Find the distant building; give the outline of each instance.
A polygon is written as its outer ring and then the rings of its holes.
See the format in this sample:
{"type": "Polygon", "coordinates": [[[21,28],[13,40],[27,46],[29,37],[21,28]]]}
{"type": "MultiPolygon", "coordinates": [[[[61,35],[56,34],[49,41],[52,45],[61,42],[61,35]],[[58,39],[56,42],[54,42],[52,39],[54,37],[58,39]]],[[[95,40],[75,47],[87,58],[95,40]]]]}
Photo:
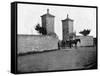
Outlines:
{"type": "Polygon", "coordinates": [[[54,20],[55,16],[54,16],[49,13],[49,9],[47,9],[47,13],[41,16],[42,22],[42,27],[46,28],[47,34],[53,34],[54,32],[54,20]]]}
{"type": "Polygon", "coordinates": [[[62,21],[62,31],[63,35],[62,33],[63,37],[64,42],[65,41],[71,39],[72,39],[75,34],[73,31],[73,20],[69,18],[68,14],[67,13],[67,18],[63,20],[62,21]]]}
{"type": "Polygon", "coordinates": [[[77,46],[93,46],[94,44],[93,40],[93,36],[76,36],[76,39],[80,39],[81,40],[80,43],[77,44],[77,46]]]}

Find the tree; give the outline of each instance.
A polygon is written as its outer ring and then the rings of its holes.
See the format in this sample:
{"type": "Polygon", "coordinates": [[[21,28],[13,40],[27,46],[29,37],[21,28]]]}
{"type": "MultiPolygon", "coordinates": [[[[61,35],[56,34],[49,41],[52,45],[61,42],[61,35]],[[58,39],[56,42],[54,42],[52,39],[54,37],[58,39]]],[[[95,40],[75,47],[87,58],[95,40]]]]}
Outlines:
{"type": "Polygon", "coordinates": [[[37,24],[35,28],[35,30],[39,31],[37,32],[43,35],[46,35],[47,33],[46,28],[40,26],[40,24],[37,24]]]}
{"type": "Polygon", "coordinates": [[[86,36],[90,34],[90,30],[88,29],[83,29],[85,30],[78,32],[84,36],[86,36]]]}

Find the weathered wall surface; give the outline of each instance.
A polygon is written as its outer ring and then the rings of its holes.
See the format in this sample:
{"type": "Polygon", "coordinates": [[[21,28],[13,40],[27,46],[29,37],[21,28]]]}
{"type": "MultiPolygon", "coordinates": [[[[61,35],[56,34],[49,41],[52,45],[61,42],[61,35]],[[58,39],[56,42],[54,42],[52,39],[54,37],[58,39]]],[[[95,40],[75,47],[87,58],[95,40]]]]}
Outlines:
{"type": "Polygon", "coordinates": [[[18,53],[24,53],[37,51],[50,50],[54,49],[58,49],[58,38],[50,36],[36,35],[18,35],[18,53]]]}
{"type": "Polygon", "coordinates": [[[54,33],[54,17],[48,17],[46,18],[47,22],[47,27],[46,27],[48,35],[50,33],[54,33]]]}
{"type": "Polygon", "coordinates": [[[69,32],[69,33],[73,33],[73,21],[69,21],[68,24],[69,30],[68,28],[69,32]]]}
{"type": "Polygon", "coordinates": [[[63,39],[65,42],[68,38],[68,35],[67,35],[69,32],[68,28],[69,29],[68,25],[68,21],[63,21],[62,24],[62,29],[63,35],[63,39]]]}
{"type": "Polygon", "coordinates": [[[93,36],[78,36],[80,37],[76,37],[79,38],[81,41],[81,43],[78,43],[77,46],[93,46],[93,36]]]}
{"type": "Polygon", "coordinates": [[[65,41],[69,39],[69,36],[67,36],[71,33],[73,33],[73,21],[68,19],[67,19],[63,21],[62,22],[62,28],[63,32],[62,30],[63,34],[63,40],[65,41]]]}

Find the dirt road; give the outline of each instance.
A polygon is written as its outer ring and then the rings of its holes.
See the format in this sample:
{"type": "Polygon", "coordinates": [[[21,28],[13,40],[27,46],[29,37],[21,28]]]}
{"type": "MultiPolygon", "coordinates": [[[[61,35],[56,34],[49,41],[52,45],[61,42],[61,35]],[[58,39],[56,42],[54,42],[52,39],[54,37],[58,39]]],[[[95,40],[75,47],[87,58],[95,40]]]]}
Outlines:
{"type": "Polygon", "coordinates": [[[41,53],[37,54],[32,54],[23,56],[19,56],[18,59],[18,71],[21,72],[30,72],[43,71],[58,70],[63,70],[78,69],[82,69],[87,68],[92,65],[95,64],[96,64],[96,48],[94,47],[83,47],[79,48],[75,49],[76,48],[68,49],[63,49],[54,51],[41,53]]]}

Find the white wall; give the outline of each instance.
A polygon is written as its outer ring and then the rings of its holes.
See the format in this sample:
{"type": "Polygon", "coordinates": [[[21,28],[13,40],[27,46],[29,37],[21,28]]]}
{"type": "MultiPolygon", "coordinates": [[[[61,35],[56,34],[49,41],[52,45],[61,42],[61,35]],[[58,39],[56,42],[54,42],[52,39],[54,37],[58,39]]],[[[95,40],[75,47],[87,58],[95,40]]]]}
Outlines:
{"type": "MultiPolygon", "coordinates": [[[[0,50],[0,76],[14,76],[14,75],[10,73],[10,29],[11,31],[10,26],[10,17],[11,19],[10,15],[11,17],[10,12],[10,4],[12,1],[16,1],[14,0],[1,0],[0,3],[0,11],[1,9],[0,14],[0,47],[1,45],[0,50]]],[[[76,71],[72,71],[68,72],[70,71],[60,72],[50,73],[46,73],[30,74],[22,74],[18,76],[28,76],[26,75],[31,76],[67,76],[65,75],[70,76],[99,76],[100,74],[100,59],[98,59],[99,63],[99,69],[97,70],[92,70],[76,71]]],[[[52,3],[64,4],[68,4],[83,5],[94,5],[99,7],[98,11],[99,15],[98,18],[99,16],[99,21],[100,19],[100,0],[20,0],[21,1],[36,2],[52,3]]],[[[100,48],[97,49],[99,49],[98,54],[98,58],[100,58],[100,48]]],[[[100,26],[98,26],[99,31],[100,30],[100,26]]],[[[100,39],[100,34],[98,34],[99,38],[100,39]]],[[[98,22],[98,25],[100,25],[100,22],[98,22]]],[[[18,1],[19,1],[19,0],[15,0],[18,1]]],[[[100,40],[99,42],[100,45],[100,40]]]]}
{"type": "Polygon", "coordinates": [[[46,50],[51,50],[58,49],[58,38],[50,36],[34,35],[18,35],[17,39],[18,37],[18,49],[17,53],[19,54],[20,53],[35,52],[40,52],[46,50]]]}
{"type": "Polygon", "coordinates": [[[93,46],[93,36],[81,36],[78,38],[82,41],[80,43],[78,42],[77,46],[93,46]]]}

